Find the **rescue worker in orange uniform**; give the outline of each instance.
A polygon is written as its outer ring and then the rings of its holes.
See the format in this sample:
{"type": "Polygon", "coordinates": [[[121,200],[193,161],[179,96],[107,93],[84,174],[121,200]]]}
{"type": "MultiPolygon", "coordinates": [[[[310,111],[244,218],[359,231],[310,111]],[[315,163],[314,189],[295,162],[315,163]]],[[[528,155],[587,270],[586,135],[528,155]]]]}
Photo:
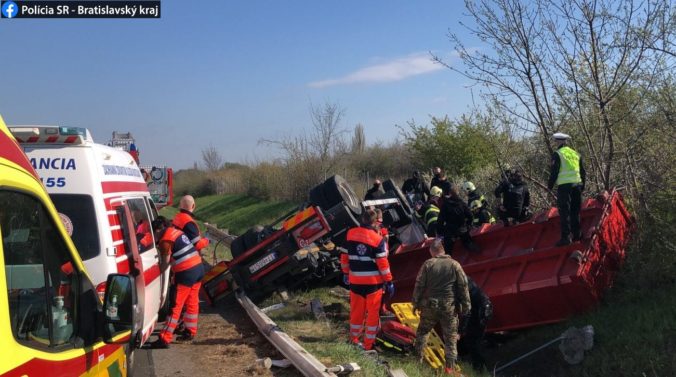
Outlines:
{"type": "Polygon", "coordinates": [[[186,305],[186,311],[183,317],[185,331],[180,337],[184,340],[192,340],[197,332],[197,328],[199,309],[199,293],[201,282],[205,272],[200,255],[184,232],[172,226],[168,219],[161,216],[151,223],[158,243],[160,253],[165,264],[170,263],[174,274],[177,292],[175,302],[160,334],[159,339],[151,344],[151,348],[167,348],[172,341],[184,305],[186,305]]]}
{"type": "Polygon", "coordinates": [[[386,239],[377,231],[377,212],[372,209],[366,209],[362,216],[362,225],[348,230],[347,237],[347,252],[341,253],[341,265],[345,284],[350,286],[350,341],[366,350],[372,349],[379,327],[379,311],[384,289],[387,295],[391,297],[394,293],[394,287],[387,257],[388,252],[386,239]],[[363,342],[359,342],[362,333],[364,333],[363,342]]]}
{"type": "Polygon", "coordinates": [[[179,206],[180,211],[175,216],[172,221],[173,226],[184,232],[196,249],[201,252],[203,248],[209,245],[209,240],[206,238],[202,238],[200,230],[195,221],[193,212],[196,206],[194,198],[190,195],[186,195],[181,198],[179,206]]]}

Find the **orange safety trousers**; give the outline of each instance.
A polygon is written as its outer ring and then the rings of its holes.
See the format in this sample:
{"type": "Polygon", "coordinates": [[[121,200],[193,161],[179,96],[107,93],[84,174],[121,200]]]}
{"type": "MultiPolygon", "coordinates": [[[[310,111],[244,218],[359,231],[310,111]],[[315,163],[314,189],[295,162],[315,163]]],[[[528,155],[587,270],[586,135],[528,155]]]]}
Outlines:
{"type": "Polygon", "coordinates": [[[171,313],[167,319],[164,327],[159,336],[164,342],[168,344],[172,342],[173,338],[173,334],[178,324],[184,304],[186,305],[186,311],[183,317],[184,326],[187,331],[194,336],[196,335],[199,310],[199,291],[201,286],[201,282],[197,282],[191,286],[177,284],[176,289],[177,287],[176,301],[171,313]]]}
{"type": "Polygon", "coordinates": [[[374,292],[364,296],[351,291],[350,294],[350,339],[352,343],[357,344],[363,331],[364,334],[363,345],[366,350],[372,349],[379,327],[379,322],[380,318],[379,313],[383,293],[383,289],[379,289],[374,292]]]}

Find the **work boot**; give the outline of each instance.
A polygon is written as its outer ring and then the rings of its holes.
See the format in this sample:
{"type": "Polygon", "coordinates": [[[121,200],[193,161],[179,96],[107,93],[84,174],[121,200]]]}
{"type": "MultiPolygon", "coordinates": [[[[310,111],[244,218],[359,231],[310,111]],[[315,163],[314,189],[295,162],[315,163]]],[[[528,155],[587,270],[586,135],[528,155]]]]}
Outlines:
{"type": "Polygon", "coordinates": [[[572,243],[570,237],[566,237],[561,239],[554,245],[558,247],[563,246],[569,245],[572,243]]]}
{"type": "Polygon", "coordinates": [[[148,347],[146,348],[155,349],[167,349],[170,347],[168,343],[165,342],[160,338],[152,342],[147,344],[144,348],[148,347]]]}
{"type": "Polygon", "coordinates": [[[178,335],[177,340],[182,341],[186,341],[186,342],[194,340],[194,336],[195,337],[192,333],[187,330],[184,330],[178,335]]]}

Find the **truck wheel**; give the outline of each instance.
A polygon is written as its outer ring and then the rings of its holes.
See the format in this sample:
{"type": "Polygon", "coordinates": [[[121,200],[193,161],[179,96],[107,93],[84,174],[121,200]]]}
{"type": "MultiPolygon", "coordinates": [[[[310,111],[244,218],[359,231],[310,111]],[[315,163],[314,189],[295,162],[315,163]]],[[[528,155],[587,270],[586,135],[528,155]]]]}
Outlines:
{"type": "Polygon", "coordinates": [[[409,217],[413,215],[413,211],[408,202],[407,198],[396,184],[392,179],[388,179],[381,184],[386,193],[392,192],[395,198],[399,199],[401,203],[401,207],[408,216],[409,217]]]}
{"type": "Polygon", "coordinates": [[[318,206],[324,210],[326,210],[330,208],[326,199],[323,192],[323,184],[319,184],[309,191],[309,200],[312,205],[318,206]]]}
{"type": "Polygon", "coordinates": [[[324,210],[324,215],[331,229],[331,233],[329,235],[334,243],[340,246],[344,245],[347,232],[350,228],[357,227],[360,223],[344,202],[337,205],[325,211],[324,210]]]}
{"type": "Polygon", "coordinates": [[[362,214],[362,209],[361,202],[347,181],[339,175],[334,175],[325,181],[323,185],[323,192],[329,206],[332,207],[341,202],[345,203],[351,212],[358,216],[362,214]]]}
{"type": "Polygon", "coordinates": [[[246,248],[244,244],[244,240],[242,236],[235,238],[232,242],[230,246],[230,248],[233,259],[244,253],[246,250],[246,248]]]}
{"type": "Polygon", "coordinates": [[[244,234],[238,237],[232,242],[230,247],[233,258],[235,258],[250,249],[257,245],[262,239],[263,233],[263,228],[259,226],[252,228],[248,229],[244,234]]]}

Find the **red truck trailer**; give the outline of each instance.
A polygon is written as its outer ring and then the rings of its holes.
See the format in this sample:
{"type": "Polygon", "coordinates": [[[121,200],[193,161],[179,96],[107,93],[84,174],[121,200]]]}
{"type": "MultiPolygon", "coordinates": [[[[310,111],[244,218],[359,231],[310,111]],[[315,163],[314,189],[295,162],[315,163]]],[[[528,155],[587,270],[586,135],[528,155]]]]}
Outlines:
{"type": "MultiPolygon", "coordinates": [[[[582,241],[561,247],[554,246],[560,235],[560,223],[558,211],[554,208],[536,215],[531,221],[506,228],[500,224],[486,225],[473,231],[473,238],[482,250],[475,253],[468,251],[458,241],[454,246],[452,256],[462,264],[465,271],[483,289],[493,302],[494,314],[488,325],[489,332],[519,329],[561,321],[573,315],[588,311],[598,303],[604,291],[611,286],[614,278],[625,257],[625,250],[635,226],[634,220],[625,207],[619,192],[613,190],[611,194],[584,201],[581,213],[583,236],[582,241]]],[[[429,258],[430,239],[416,244],[402,246],[391,254],[390,263],[397,290],[397,294],[393,301],[410,301],[418,270],[425,260],[429,258]]]]}

